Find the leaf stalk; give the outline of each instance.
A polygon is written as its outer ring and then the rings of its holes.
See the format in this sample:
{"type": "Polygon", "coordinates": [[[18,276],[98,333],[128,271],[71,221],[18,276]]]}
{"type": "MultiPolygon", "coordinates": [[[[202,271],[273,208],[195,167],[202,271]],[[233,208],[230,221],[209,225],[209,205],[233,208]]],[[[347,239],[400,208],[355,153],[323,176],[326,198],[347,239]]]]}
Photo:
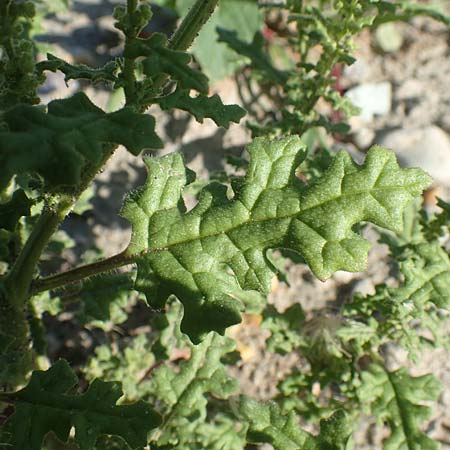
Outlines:
{"type": "Polygon", "coordinates": [[[46,291],[60,288],[72,283],[78,282],[90,277],[119,268],[120,267],[134,263],[134,256],[127,255],[126,250],[116,255],[93,263],[77,267],[71,270],[36,280],[33,284],[31,291],[33,295],[46,291]]]}

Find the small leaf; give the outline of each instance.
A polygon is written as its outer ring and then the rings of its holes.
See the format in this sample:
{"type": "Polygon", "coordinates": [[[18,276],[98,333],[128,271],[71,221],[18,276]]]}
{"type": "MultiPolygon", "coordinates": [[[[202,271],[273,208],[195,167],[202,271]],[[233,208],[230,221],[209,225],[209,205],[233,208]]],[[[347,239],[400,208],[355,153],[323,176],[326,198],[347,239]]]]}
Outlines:
{"type": "MultiPolygon", "coordinates": [[[[196,59],[200,64],[204,73],[214,82],[232,75],[243,65],[242,58],[236,58],[236,54],[224,44],[219,42],[217,38],[217,28],[223,28],[237,33],[238,38],[247,41],[251,40],[255,32],[259,30],[263,25],[263,11],[258,6],[257,2],[253,0],[220,0],[213,14],[202,28],[194,42],[191,50],[196,59]]],[[[187,13],[187,9],[193,4],[193,0],[177,0],[177,9],[181,16],[187,13]]]]}
{"type": "Polygon", "coordinates": [[[238,386],[237,381],[231,378],[221,360],[223,356],[234,350],[234,344],[232,340],[218,335],[212,332],[201,344],[193,347],[190,358],[180,364],[179,371],[165,365],[156,369],[152,377],[152,382],[154,394],[163,404],[163,413],[166,421],[162,428],[166,431],[158,439],[159,446],[166,443],[175,446],[180,440],[189,439],[189,435],[184,437],[178,432],[189,426],[191,422],[201,424],[207,420],[207,395],[211,393],[214,397],[225,399],[237,390],[238,386]]]}
{"type": "Polygon", "coordinates": [[[8,202],[0,204],[0,228],[10,231],[14,231],[21,216],[30,216],[30,209],[34,202],[28,198],[24,191],[20,189],[20,190],[15,191],[12,197],[8,202]]]}
{"type": "Polygon", "coordinates": [[[450,292],[449,288],[450,282],[450,259],[448,253],[441,247],[437,241],[419,244],[412,247],[413,252],[410,258],[400,263],[400,267],[405,279],[403,285],[391,292],[393,299],[404,304],[410,302],[420,309],[425,306],[428,301],[440,308],[450,309],[450,292]]]}
{"type": "Polygon", "coordinates": [[[113,304],[123,304],[129,296],[134,284],[134,274],[124,273],[113,273],[91,278],[84,282],[83,288],[80,295],[84,307],[83,314],[89,318],[101,321],[106,321],[110,320],[110,309],[113,304]]]}
{"type": "Polygon", "coordinates": [[[441,385],[432,374],[416,377],[411,377],[405,368],[391,373],[378,365],[373,364],[368,370],[362,373],[362,385],[359,391],[360,402],[364,405],[370,405],[370,410],[380,420],[387,421],[391,430],[391,435],[384,443],[384,450],[435,450],[439,448],[438,444],[427,436],[421,429],[421,422],[428,418],[431,411],[429,407],[423,405],[423,401],[436,400],[441,389],[441,385]]]}
{"type": "Polygon", "coordinates": [[[142,63],[144,72],[147,76],[152,77],[162,74],[168,74],[175,81],[177,81],[180,88],[189,90],[194,89],[200,93],[207,94],[208,90],[208,80],[206,76],[198,70],[192,69],[189,65],[191,58],[189,54],[185,52],[173,50],[167,47],[167,39],[165,35],[158,33],[154,33],[149,39],[137,39],[129,44],[125,47],[124,56],[132,58],[145,57],[142,63]]]}
{"type": "Polygon", "coordinates": [[[93,104],[84,93],[77,93],[71,98],[49,102],[47,114],[41,108],[23,104],[17,105],[4,113],[4,119],[9,127],[8,131],[0,132],[0,163],[2,170],[0,177],[0,189],[4,188],[14,174],[36,172],[44,178],[50,186],[64,186],[77,184],[87,163],[99,164],[103,153],[103,143],[123,144],[130,152],[136,155],[144,148],[158,148],[163,145],[154,131],[155,120],[150,116],[136,113],[127,107],[112,113],[105,113],[93,104]]]}
{"type": "Polygon", "coordinates": [[[239,122],[246,112],[239,105],[224,105],[217,94],[210,97],[200,95],[196,97],[191,97],[187,91],[177,91],[168,96],[157,99],[157,101],[163,110],[169,110],[175,108],[181,109],[187,111],[195,116],[196,120],[202,124],[204,117],[211,118],[217,125],[228,129],[230,122],[240,123],[239,122]]]}
{"type": "Polygon", "coordinates": [[[343,411],[339,410],[327,419],[320,420],[320,432],[318,436],[314,436],[300,428],[297,417],[293,411],[283,414],[275,402],[262,403],[246,397],[242,397],[239,406],[239,412],[249,423],[249,428],[247,434],[248,441],[254,443],[270,443],[277,450],[345,450],[351,431],[350,425],[343,411]]]}
{"type": "Polygon", "coordinates": [[[286,354],[301,346],[303,339],[300,331],[305,321],[305,315],[301,305],[297,303],[289,307],[283,313],[279,313],[274,306],[268,305],[263,315],[263,319],[262,328],[270,331],[271,335],[266,342],[268,350],[282,354],[286,354]]]}
{"type": "Polygon", "coordinates": [[[70,64],[63,60],[49,53],[48,52],[46,61],[43,61],[37,64],[36,69],[39,71],[43,71],[48,70],[54,72],[58,70],[64,73],[66,82],[72,79],[85,79],[89,80],[93,83],[101,82],[116,82],[118,79],[116,75],[119,68],[116,61],[111,61],[99,68],[92,68],[83,64],[75,65],[70,64]]]}
{"type": "Polygon", "coordinates": [[[11,435],[8,443],[10,450],[40,450],[44,438],[48,432],[53,431],[60,440],[67,441],[71,427],[75,427],[75,442],[79,445],[81,450],[89,450],[93,448],[98,437],[104,434],[120,436],[133,448],[141,447],[147,445],[147,433],[160,424],[160,416],[146,403],[141,401],[131,404],[117,406],[116,403],[122,395],[120,384],[112,382],[93,381],[86,392],[80,395],[67,394],[67,391],[74,387],[78,380],[66,361],[60,360],[47,371],[34,371],[30,381],[25,388],[15,394],[15,412],[5,424],[4,435],[11,435]]]}
{"type": "Polygon", "coordinates": [[[263,49],[264,41],[261,32],[256,32],[251,43],[247,43],[239,39],[236,32],[218,28],[219,42],[224,42],[233,50],[238,54],[247,57],[251,63],[252,69],[262,77],[266,81],[268,80],[274,82],[282,86],[288,81],[288,74],[275,68],[269,58],[267,53],[263,49]]]}

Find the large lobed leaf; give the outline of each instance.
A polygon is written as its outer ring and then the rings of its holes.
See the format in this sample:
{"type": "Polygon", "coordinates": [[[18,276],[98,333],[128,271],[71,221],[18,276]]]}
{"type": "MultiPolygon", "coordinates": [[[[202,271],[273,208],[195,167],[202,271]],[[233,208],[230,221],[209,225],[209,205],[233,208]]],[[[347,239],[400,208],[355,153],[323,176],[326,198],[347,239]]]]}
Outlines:
{"type": "Polygon", "coordinates": [[[2,439],[7,438],[8,448],[12,450],[40,450],[44,437],[52,430],[60,440],[64,441],[68,439],[71,428],[75,427],[75,441],[82,450],[88,450],[93,448],[99,436],[105,434],[120,436],[133,448],[141,447],[147,445],[147,433],[160,424],[160,417],[148,404],[142,401],[125,405],[115,405],[123,393],[119,383],[94,380],[86,392],[80,395],[66,393],[72,389],[78,380],[66,361],[60,360],[47,371],[35,371],[26,387],[14,395],[15,401],[15,413],[9,418],[4,427],[2,439]]]}
{"type": "Polygon", "coordinates": [[[0,176],[0,190],[6,186],[13,175],[27,172],[37,173],[43,177],[50,186],[71,185],[77,184],[87,163],[98,164],[103,154],[103,143],[123,144],[130,152],[136,155],[144,148],[158,148],[163,145],[154,130],[155,121],[152,116],[138,114],[128,107],[112,113],[106,113],[92,103],[84,93],[78,93],[68,99],[56,100],[49,103],[47,113],[40,107],[20,104],[5,112],[3,118],[8,127],[7,131],[0,132],[0,165],[2,169],[0,176]]]}
{"type": "Polygon", "coordinates": [[[345,151],[338,152],[327,172],[311,186],[304,186],[294,173],[305,156],[305,149],[298,136],[277,140],[257,139],[247,148],[251,159],[247,174],[231,200],[227,196],[225,186],[213,182],[202,190],[197,206],[187,213],[181,196],[184,187],[192,178],[180,155],[175,153],[161,158],[149,158],[145,160],[149,173],[146,185],[128,197],[122,213],[133,224],[132,240],[126,252],[137,261],[138,271],[135,287],[146,294],[148,302],[154,307],[161,308],[169,295],[176,295],[184,305],[182,328],[195,342],[211,329],[222,333],[226,327],[239,321],[241,305],[238,300],[245,289],[269,293],[273,269],[266,256],[267,249],[284,248],[300,253],[318,278],[327,279],[337,270],[360,271],[365,268],[369,243],[351,228],[360,221],[370,221],[387,229],[398,230],[402,228],[402,212],[406,205],[430,183],[430,177],[418,169],[400,169],[392,152],[376,146],[369,151],[364,165],[358,166],[345,151]]]}
{"type": "Polygon", "coordinates": [[[423,404],[424,401],[436,400],[441,388],[440,384],[433,375],[429,374],[418,377],[412,377],[405,368],[391,373],[378,365],[373,364],[368,371],[362,373],[362,385],[359,390],[361,404],[370,405],[371,412],[381,420],[386,421],[391,429],[391,435],[384,443],[384,450],[438,450],[438,444],[426,435],[421,428],[421,422],[430,416],[431,409],[423,404]]]}

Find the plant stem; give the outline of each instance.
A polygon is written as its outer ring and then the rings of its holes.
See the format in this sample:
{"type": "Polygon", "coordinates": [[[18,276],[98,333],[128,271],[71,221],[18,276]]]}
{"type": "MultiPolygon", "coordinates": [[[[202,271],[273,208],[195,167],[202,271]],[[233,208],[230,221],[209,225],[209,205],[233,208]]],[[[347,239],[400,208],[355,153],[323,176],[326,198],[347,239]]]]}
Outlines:
{"type": "MultiPolygon", "coordinates": [[[[215,10],[219,0],[197,0],[191,8],[185,18],[169,40],[168,47],[173,50],[185,51],[190,47],[197,36],[202,27],[207,21],[215,10]]],[[[153,96],[157,96],[160,90],[169,78],[166,74],[160,74],[155,79],[152,88],[153,96]]],[[[151,105],[151,101],[148,104],[142,105],[142,110],[144,110],[151,105]]]]}
{"type": "MultiPolygon", "coordinates": [[[[123,74],[125,82],[124,86],[124,90],[126,101],[127,106],[134,104],[136,97],[136,90],[135,67],[135,63],[134,58],[125,58],[124,63],[123,74]]],[[[131,17],[134,13],[136,9],[137,5],[137,0],[127,0],[127,14],[131,17]]],[[[126,44],[137,36],[127,33],[126,38],[126,44]]]]}
{"type": "Polygon", "coordinates": [[[135,260],[134,256],[127,255],[126,250],[111,257],[75,268],[71,270],[37,280],[33,283],[31,291],[32,295],[45,291],[60,288],[71,283],[81,281],[92,276],[100,274],[127,265],[132,264],[135,260]]]}
{"type": "Polygon", "coordinates": [[[169,47],[175,50],[186,50],[190,47],[200,30],[214,12],[219,0],[197,0],[191,8],[188,13],[170,39],[169,47]]]}
{"type": "Polygon", "coordinates": [[[5,281],[5,286],[8,292],[8,302],[18,308],[22,306],[29,296],[29,288],[35,272],[38,261],[49,240],[67,214],[73,206],[74,200],[72,196],[62,195],[59,200],[54,201],[55,205],[46,205],[23,248],[13,266],[5,281]]]}

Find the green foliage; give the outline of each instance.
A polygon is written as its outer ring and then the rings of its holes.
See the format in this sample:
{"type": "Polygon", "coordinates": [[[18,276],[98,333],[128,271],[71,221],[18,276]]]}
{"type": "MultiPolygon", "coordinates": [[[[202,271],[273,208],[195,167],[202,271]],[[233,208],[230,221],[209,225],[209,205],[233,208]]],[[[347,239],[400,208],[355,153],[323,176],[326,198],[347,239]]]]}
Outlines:
{"type": "Polygon", "coordinates": [[[421,429],[421,421],[425,420],[431,414],[431,409],[423,405],[422,402],[436,399],[441,389],[440,385],[432,374],[412,378],[404,368],[391,373],[378,365],[373,364],[362,376],[362,385],[359,390],[362,403],[371,404],[371,410],[381,420],[386,421],[393,432],[384,444],[384,449],[432,450],[439,449],[438,444],[427,436],[421,429]]]}
{"type": "MultiPolygon", "coordinates": [[[[231,75],[241,68],[244,62],[242,57],[238,57],[225,45],[218,41],[217,28],[223,28],[235,32],[239,38],[244,41],[250,41],[255,32],[259,30],[263,24],[262,15],[255,0],[220,0],[216,10],[210,19],[202,29],[191,50],[196,59],[200,64],[205,74],[214,82],[231,75]]],[[[185,15],[194,2],[193,0],[163,0],[158,2],[174,9],[182,16],[185,15]]]]}
{"type": "Polygon", "coordinates": [[[247,175],[233,199],[227,199],[225,186],[211,184],[201,191],[198,205],[187,214],[181,199],[181,193],[190,176],[179,154],[172,154],[159,159],[145,159],[150,174],[146,186],[133,194],[126,200],[122,214],[133,224],[133,235],[126,253],[134,255],[138,268],[135,288],[146,294],[149,304],[159,309],[170,294],[176,295],[183,302],[185,314],[181,329],[197,342],[206,331],[213,330],[223,333],[225,328],[239,321],[240,304],[236,300],[242,290],[255,290],[268,294],[274,270],[264,254],[270,248],[286,248],[301,254],[317,277],[325,280],[337,270],[360,271],[366,266],[368,242],[351,230],[360,221],[369,220],[383,227],[399,230],[402,225],[402,210],[429,182],[428,176],[415,169],[399,169],[393,154],[376,147],[369,152],[364,166],[358,167],[345,152],[340,152],[322,178],[310,187],[302,186],[294,173],[306,154],[299,138],[292,137],[276,141],[257,139],[247,148],[251,158],[247,175]],[[233,275],[223,272],[224,263],[232,269],[233,275]]]}
{"type": "Polygon", "coordinates": [[[115,26],[124,37],[124,53],[98,68],[67,62],[51,54],[37,64],[34,36],[45,13],[68,7],[66,2],[35,1],[39,16],[31,23],[35,8],[33,2],[0,0],[0,391],[1,414],[0,447],[37,450],[44,448],[190,450],[242,450],[250,445],[268,443],[276,449],[336,450],[352,448],[350,436],[362,411],[389,425],[391,433],[383,445],[387,450],[434,449],[439,447],[421,430],[430,410],[424,403],[435,400],[440,388],[431,374],[414,378],[406,368],[388,371],[383,351],[393,345],[406,349],[412,361],[425,350],[447,344],[440,325],[448,318],[450,259],[444,242],[449,230],[450,205],[439,199],[440,213],[421,211],[419,195],[432,181],[421,169],[400,169],[392,152],[375,146],[360,166],[345,152],[331,153],[317,129],[343,134],[348,128],[344,120],[355,111],[336,89],[333,73],[353,62],[353,37],[364,28],[425,14],[450,26],[447,17],[429,5],[383,0],[292,1],[259,9],[256,0],[221,0],[216,12],[217,0],[159,0],[182,15],[193,7],[169,40],[161,33],[140,37],[153,14],[149,2],[130,0],[114,10],[115,26]],[[250,159],[235,154],[226,160],[234,170],[211,175],[211,182],[197,181],[179,153],[143,158],[149,172],[145,185],[126,196],[122,214],[132,225],[131,241],[124,252],[98,260],[83,256],[90,263],[42,278],[42,273],[67,264],[65,251],[76,244],[60,227],[68,213],[82,214],[91,208],[92,181],[120,143],[133,155],[163,146],[147,107],[184,110],[201,123],[207,117],[223,128],[241,120],[246,111],[237,105],[224,105],[218,95],[209,95],[208,76],[216,80],[246,63],[250,63],[238,76],[241,88],[260,90],[247,106],[254,119],[249,125],[257,137],[246,147],[250,159]],[[389,246],[396,283],[377,285],[375,294],[341,299],[339,308],[305,312],[297,302],[281,313],[266,302],[275,276],[287,282],[282,264],[307,264],[315,276],[324,281],[338,270],[363,271],[370,245],[361,232],[368,222],[384,229],[379,240],[389,246]],[[240,394],[238,382],[231,376],[245,363],[245,346],[239,337],[251,316],[270,332],[265,350],[299,358],[299,365],[280,379],[272,400],[265,402],[240,394]],[[102,84],[125,97],[125,107],[100,110],[83,92],[39,107],[36,93],[46,71],[61,71],[66,79],[102,84]],[[66,360],[59,360],[46,371],[38,370],[58,358],[47,347],[47,334],[54,340],[55,331],[45,326],[65,319],[78,333],[82,343],[71,363],[82,376],[79,382],[66,360]],[[263,12],[279,11],[279,24],[263,25],[263,12]],[[183,198],[189,188],[199,202],[188,212],[183,198]],[[274,112],[269,114],[257,101],[265,96],[274,112]],[[330,105],[328,114],[315,108],[319,100],[330,105]],[[245,322],[225,336],[228,327],[239,322],[244,311],[245,322]],[[312,435],[303,428],[306,423],[318,432],[312,435]],[[199,33],[192,49],[195,61],[187,51],[199,33]],[[144,293],[148,305],[138,302],[144,293]],[[323,50],[313,58],[317,45],[323,50]]]}
{"type": "Polygon", "coordinates": [[[338,411],[326,420],[322,420],[320,424],[320,432],[317,436],[313,436],[299,427],[297,421],[295,414],[292,412],[284,416],[276,403],[271,403],[261,404],[252,399],[244,397],[241,401],[239,407],[239,411],[249,422],[249,429],[247,433],[247,438],[249,442],[260,443],[266,442],[271,444],[278,450],[294,450],[298,449],[307,450],[345,450],[351,429],[343,411],[338,411]]]}
{"type": "Polygon", "coordinates": [[[154,131],[155,120],[150,116],[138,115],[128,107],[112,113],[105,113],[91,102],[85,94],[77,93],[71,98],[49,102],[46,113],[41,108],[22,104],[5,111],[3,118],[8,127],[7,131],[0,133],[0,159],[3,169],[0,179],[0,187],[4,189],[14,174],[36,173],[43,177],[50,188],[54,187],[75,185],[80,182],[81,175],[90,164],[98,164],[103,158],[103,143],[123,144],[131,153],[137,155],[145,147],[158,148],[163,145],[154,131]],[[33,147],[33,153],[29,152],[29,147],[33,147]]]}
{"type": "MultiPolygon", "coordinates": [[[[418,15],[430,16],[446,25],[450,25],[450,18],[446,16],[433,5],[416,4],[409,1],[364,0],[360,1],[347,0],[341,1],[322,0],[318,1],[290,0],[286,2],[287,18],[283,24],[272,31],[281,38],[283,44],[278,44],[275,36],[265,40],[258,30],[251,41],[240,36],[231,28],[224,26],[218,30],[221,42],[226,43],[235,53],[246,57],[251,69],[250,78],[259,84],[261,92],[277,105],[276,114],[266,114],[262,121],[260,117],[255,117],[247,124],[254,135],[278,136],[288,133],[302,134],[313,127],[323,127],[329,133],[348,134],[349,128],[344,119],[356,114],[357,110],[346,97],[343,97],[336,83],[335,74],[340,72],[344,66],[351,65],[355,60],[353,56],[354,46],[353,39],[361,30],[391,21],[406,21],[418,15]],[[286,55],[277,61],[271,56],[277,52],[286,55]],[[328,105],[329,112],[325,115],[322,111],[325,101],[328,105]],[[322,102],[321,112],[316,108],[319,98],[322,102]],[[317,58],[317,45],[322,49],[317,58]],[[292,55],[299,55],[293,61],[292,55]]],[[[250,111],[259,110],[252,104],[250,111]]],[[[252,103],[257,99],[250,98],[252,103]]],[[[258,109],[265,109],[262,105],[258,109]]]]}
{"type": "Polygon", "coordinates": [[[9,201],[0,204],[0,228],[10,231],[14,231],[16,228],[20,217],[30,215],[30,208],[33,203],[33,201],[29,199],[23,190],[16,190],[9,201]]]}
{"type": "Polygon", "coordinates": [[[165,97],[158,98],[158,103],[163,110],[180,109],[184,110],[193,115],[198,122],[202,123],[205,117],[211,118],[217,125],[225,128],[229,127],[230,122],[234,122],[238,123],[245,114],[245,110],[236,105],[224,105],[218,95],[214,95],[210,97],[200,95],[196,97],[190,97],[187,91],[178,91],[165,97]]]}
{"type": "Polygon", "coordinates": [[[14,450],[40,450],[44,438],[49,431],[53,431],[62,442],[67,441],[71,427],[75,427],[75,441],[82,450],[92,449],[99,435],[108,434],[122,436],[133,448],[146,445],[148,431],[158,426],[161,418],[149,405],[142,401],[127,405],[115,405],[122,395],[119,383],[94,380],[84,394],[76,395],[67,393],[77,384],[77,378],[66,361],[60,360],[47,371],[35,371],[26,387],[13,395],[16,405],[16,411],[6,423],[2,433],[9,447],[14,450]]]}
{"type": "Polygon", "coordinates": [[[83,79],[90,80],[93,84],[101,81],[106,82],[118,82],[118,79],[116,75],[119,68],[116,61],[112,61],[108,63],[103,67],[99,68],[92,68],[81,64],[77,65],[73,65],[49,53],[47,55],[47,60],[41,62],[37,64],[36,68],[42,72],[46,70],[54,72],[59,71],[64,72],[66,82],[73,79],[83,79]]]}
{"type": "MultiPolygon", "coordinates": [[[[42,76],[35,72],[34,51],[34,44],[23,35],[24,23],[30,22],[35,13],[35,5],[30,1],[19,2],[11,0],[3,0],[0,4],[0,46],[1,50],[0,57],[0,112],[6,108],[20,102],[35,104],[39,102],[37,94],[37,86],[43,82],[42,76]]],[[[0,115],[0,130],[4,122],[0,115]]]]}

